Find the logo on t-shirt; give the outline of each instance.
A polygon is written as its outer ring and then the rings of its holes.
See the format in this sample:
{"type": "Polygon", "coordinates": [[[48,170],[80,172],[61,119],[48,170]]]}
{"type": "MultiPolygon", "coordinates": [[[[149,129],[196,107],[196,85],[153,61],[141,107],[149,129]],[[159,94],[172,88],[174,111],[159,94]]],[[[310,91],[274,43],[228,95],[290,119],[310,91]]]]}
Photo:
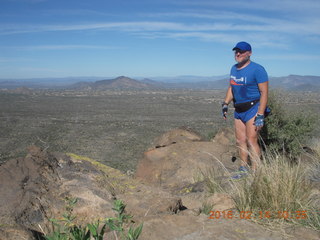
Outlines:
{"type": "Polygon", "coordinates": [[[231,75],[230,78],[230,84],[233,85],[239,85],[241,86],[246,84],[246,77],[242,77],[237,79],[236,77],[231,75]]]}

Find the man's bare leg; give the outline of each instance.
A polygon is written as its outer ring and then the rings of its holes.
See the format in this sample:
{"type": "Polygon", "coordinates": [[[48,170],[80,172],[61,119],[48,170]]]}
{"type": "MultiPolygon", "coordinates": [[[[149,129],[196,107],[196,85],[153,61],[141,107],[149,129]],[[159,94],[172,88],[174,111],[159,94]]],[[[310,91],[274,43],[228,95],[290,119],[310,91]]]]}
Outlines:
{"type": "Polygon", "coordinates": [[[241,161],[240,166],[244,166],[248,167],[248,154],[247,137],[247,133],[246,126],[241,120],[237,119],[235,119],[235,132],[237,145],[239,149],[239,153],[241,161]]]}
{"type": "Polygon", "coordinates": [[[246,123],[246,134],[248,146],[249,148],[252,165],[252,170],[255,171],[260,164],[261,151],[260,148],[258,141],[258,139],[259,131],[256,130],[256,126],[254,124],[254,117],[247,122],[246,123]]]}

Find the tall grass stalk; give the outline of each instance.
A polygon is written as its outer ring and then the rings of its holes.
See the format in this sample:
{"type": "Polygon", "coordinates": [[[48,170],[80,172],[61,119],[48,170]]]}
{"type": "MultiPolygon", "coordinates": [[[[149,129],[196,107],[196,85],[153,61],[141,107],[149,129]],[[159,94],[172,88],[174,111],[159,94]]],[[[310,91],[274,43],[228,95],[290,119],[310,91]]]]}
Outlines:
{"type": "MultiPolygon", "coordinates": [[[[236,207],[239,212],[244,211],[249,211],[255,216],[259,216],[259,213],[269,213],[268,217],[254,218],[258,221],[280,224],[279,222],[287,223],[289,222],[296,223],[311,227],[320,231],[320,225],[319,206],[315,206],[312,200],[312,187],[310,181],[310,168],[313,169],[315,162],[320,163],[318,158],[309,168],[300,162],[293,162],[284,155],[276,152],[272,153],[269,152],[264,154],[263,160],[257,169],[255,173],[249,173],[247,177],[238,181],[228,180],[230,187],[222,189],[233,198],[236,207]],[[285,212],[289,213],[290,217],[282,217],[281,213],[285,212]],[[301,213],[305,214],[302,216],[298,215],[301,213]]],[[[219,182],[215,180],[214,176],[207,176],[207,180],[211,180],[207,187],[214,186],[216,190],[219,182]]],[[[223,175],[228,176],[228,172],[223,175]]]]}
{"type": "Polygon", "coordinates": [[[233,194],[237,206],[240,211],[250,210],[275,212],[280,211],[294,211],[301,210],[310,204],[311,187],[306,178],[306,172],[300,163],[294,164],[290,163],[283,155],[277,154],[268,154],[267,158],[263,159],[265,163],[260,165],[255,174],[251,174],[245,179],[238,183],[232,183],[238,185],[239,191],[233,194]]]}

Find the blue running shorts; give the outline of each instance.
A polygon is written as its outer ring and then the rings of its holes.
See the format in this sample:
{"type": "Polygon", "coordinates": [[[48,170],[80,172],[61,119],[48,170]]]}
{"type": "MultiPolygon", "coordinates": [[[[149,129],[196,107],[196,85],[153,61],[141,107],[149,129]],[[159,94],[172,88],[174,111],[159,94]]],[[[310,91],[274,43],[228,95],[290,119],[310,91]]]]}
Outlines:
{"type": "Polygon", "coordinates": [[[239,119],[244,123],[248,122],[251,119],[257,115],[255,114],[257,114],[260,103],[259,102],[257,103],[248,110],[244,112],[239,113],[235,111],[234,112],[234,117],[235,119],[239,119]]]}

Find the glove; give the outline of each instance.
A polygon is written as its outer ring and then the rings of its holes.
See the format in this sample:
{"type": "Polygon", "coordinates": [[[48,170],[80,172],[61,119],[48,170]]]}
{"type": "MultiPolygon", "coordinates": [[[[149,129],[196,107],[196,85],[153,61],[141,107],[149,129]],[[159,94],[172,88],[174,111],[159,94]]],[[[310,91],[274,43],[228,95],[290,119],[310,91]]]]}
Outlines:
{"type": "Polygon", "coordinates": [[[228,110],[228,104],[224,102],[223,104],[222,102],[222,115],[224,118],[225,120],[226,118],[226,117],[228,110]]]}
{"type": "Polygon", "coordinates": [[[257,114],[256,118],[255,116],[254,125],[257,127],[263,127],[264,125],[264,115],[262,114],[257,114]]]}

